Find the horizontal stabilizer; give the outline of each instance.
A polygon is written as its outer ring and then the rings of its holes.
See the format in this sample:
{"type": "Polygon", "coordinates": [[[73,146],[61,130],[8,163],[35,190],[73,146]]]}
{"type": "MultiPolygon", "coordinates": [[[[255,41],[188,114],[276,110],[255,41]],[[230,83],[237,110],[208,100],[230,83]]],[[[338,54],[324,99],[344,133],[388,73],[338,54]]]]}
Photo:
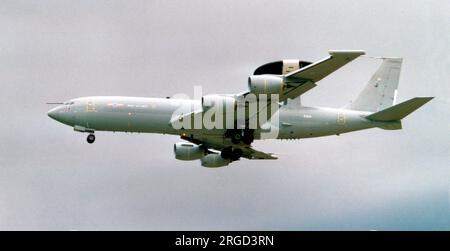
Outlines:
{"type": "Polygon", "coordinates": [[[417,97],[401,103],[378,112],[372,114],[365,117],[370,120],[377,121],[397,121],[402,119],[422,106],[434,98],[432,97],[417,97]]]}

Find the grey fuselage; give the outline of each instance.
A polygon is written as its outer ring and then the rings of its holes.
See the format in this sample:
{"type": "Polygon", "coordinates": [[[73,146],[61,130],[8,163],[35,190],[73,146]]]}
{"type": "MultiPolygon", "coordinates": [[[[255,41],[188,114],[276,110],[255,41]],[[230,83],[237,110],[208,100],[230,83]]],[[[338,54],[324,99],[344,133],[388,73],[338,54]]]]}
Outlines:
{"type": "MultiPolygon", "coordinates": [[[[99,96],[97,97],[85,97],[74,99],[54,108],[47,113],[50,117],[60,122],[73,127],[76,131],[87,132],[101,131],[155,133],[185,136],[186,135],[198,135],[223,136],[225,129],[174,129],[171,122],[175,110],[182,106],[191,106],[200,105],[200,100],[191,100],[164,98],[121,97],[117,96],[99,96]]],[[[391,126],[395,129],[398,125],[388,122],[374,122],[365,118],[370,112],[340,109],[313,107],[295,107],[281,106],[277,113],[279,119],[275,124],[271,121],[273,127],[280,129],[274,138],[281,139],[294,139],[336,135],[348,132],[376,127],[387,129],[391,126]]],[[[260,131],[256,130],[255,139],[260,139],[260,131]]]]}

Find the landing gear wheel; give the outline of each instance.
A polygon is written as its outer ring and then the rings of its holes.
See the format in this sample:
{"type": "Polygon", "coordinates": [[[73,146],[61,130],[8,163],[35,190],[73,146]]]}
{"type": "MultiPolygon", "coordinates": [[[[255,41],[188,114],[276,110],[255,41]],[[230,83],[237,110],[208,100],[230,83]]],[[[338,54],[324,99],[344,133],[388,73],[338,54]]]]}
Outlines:
{"type": "Polygon", "coordinates": [[[94,143],[95,139],[95,135],[93,134],[89,134],[87,137],[87,142],[90,144],[94,143]]]}
{"type": "Polygon", "coordinates": [[[253,135],[250,135],[243,138],[243,140],[244,144],[249,145],[254,141],[254,139],[253,135]]]}
{"type": "Polygon", "coordinates": [[[232,149],[231,147],[227,147],[227,148],[222,149],[221,153],[221,157],[225,159],[229,159],[233,161],[238,160],[243,155],[243,151],[242,150],[238,148],[232,149]]]}
{"type": "Polygon", "coordinates": [[[221,157],[225,159],[231,159],[233,152],[231,147],[227,147],[227,148],[222,149],[221,153],[221,157]]]}
{"type": "Polygon", "coordinates": [[[241,149],[237,148],[233,150],[232,153],[231,160],[236,161],[234,160],[238,160],[241,156],[242,158],[243,152],[241,149]]]}
{"type": "Polygon", "coordinates": [[[241,142],[242,136],[240,131],[238,131],[234,132],[231,136],[231,140],[233,144],[239,144],[241,142]]]}
{"type": "Polygon", "coordinates": [[[254,140],[254,131],[250,129],[246,129],[245,131],[244,129],[244,135],[243,140],[244,144],[250,145],[254,140]]]}

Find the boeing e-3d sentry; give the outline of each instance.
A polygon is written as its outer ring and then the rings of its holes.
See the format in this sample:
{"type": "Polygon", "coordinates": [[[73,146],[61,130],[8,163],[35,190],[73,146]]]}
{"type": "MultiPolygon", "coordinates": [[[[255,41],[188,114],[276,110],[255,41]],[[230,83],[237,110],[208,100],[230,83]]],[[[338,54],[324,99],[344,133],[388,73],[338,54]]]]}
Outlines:
{"type": "Polygon", "coordinates": [[[402,62],[401,58],[381,57],[382,63],[355,100],[343,108],[330,108],[303,106],[300,101],[300,96],[315,87],[319,81],[366,52],[357,50],[332,50],[328,57],[315,63],[299,60],[282,60],[259,66],[248,79],[248,90],[237,94],[215,94],[202,96],[201,100],[169,98],[154,98],[107,96],[99,96],[76,98],[63,103],[47,112],[50,117],[64,124],[71,126],[75,131],[88,133],[87,142],[92,144],[95,140],[94,131],[155,133],[177,135],[186,141],[174,144],[175,157],[180,160],[200,160],[203,167],[222,167],[242,158],[253,159],[277,159],[274,154],[261,152],[251,147],[254,140],[270,138],[277,139],[299,139],[334,135],[376,127],[389,130],[402,129],[401,120],[432,99],[432,97],[418,97],[396,104],[397,89],[402,62]]]}

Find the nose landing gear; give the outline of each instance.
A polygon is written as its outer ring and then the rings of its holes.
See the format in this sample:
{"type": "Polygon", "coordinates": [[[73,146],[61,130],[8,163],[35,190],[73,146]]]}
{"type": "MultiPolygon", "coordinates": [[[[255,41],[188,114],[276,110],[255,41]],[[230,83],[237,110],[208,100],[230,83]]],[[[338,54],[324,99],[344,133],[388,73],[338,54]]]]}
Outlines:
{"type": "Polygon", "coordinates": [[[90,144],[94,143],[95,139],[95,135],[91,133],[91,135],[90,133],[87,137],[87,142],[90,144]]]}

